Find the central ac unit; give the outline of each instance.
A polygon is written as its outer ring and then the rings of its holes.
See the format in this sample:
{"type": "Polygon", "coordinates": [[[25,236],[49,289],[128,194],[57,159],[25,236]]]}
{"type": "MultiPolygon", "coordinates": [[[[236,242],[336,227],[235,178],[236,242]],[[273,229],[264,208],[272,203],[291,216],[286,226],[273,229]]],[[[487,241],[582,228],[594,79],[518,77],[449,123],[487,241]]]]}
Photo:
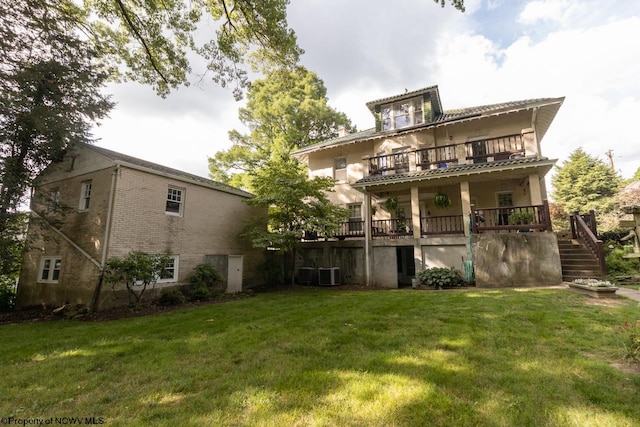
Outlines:
{"type": "Polygon", "coordinates": [[[340,271],[339,267],[333,267],[329,268],[318,268],[319,278],[319,285],[324,286],[333,286],[340,285],[340,271]]]}

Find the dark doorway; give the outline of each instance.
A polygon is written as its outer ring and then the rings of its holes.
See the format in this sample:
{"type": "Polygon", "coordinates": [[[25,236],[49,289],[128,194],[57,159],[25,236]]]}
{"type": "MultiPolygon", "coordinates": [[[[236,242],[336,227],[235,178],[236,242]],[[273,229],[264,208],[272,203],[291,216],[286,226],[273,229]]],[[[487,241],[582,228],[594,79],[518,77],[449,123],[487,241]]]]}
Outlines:
{"type": "Polygon", "coordinates": [[[407,287],[412,285],[411,279],[415,278],[415,271],[414,248],[413,246],[403,246],[399,247],[396,247],[397,271],[398,279],[398,287],[407,287]]]}

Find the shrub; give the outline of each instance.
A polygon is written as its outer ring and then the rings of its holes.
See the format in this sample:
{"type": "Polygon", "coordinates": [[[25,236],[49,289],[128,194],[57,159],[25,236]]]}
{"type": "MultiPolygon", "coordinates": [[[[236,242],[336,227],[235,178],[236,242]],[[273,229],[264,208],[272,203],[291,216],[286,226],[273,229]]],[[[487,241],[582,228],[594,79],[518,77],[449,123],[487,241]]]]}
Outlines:
{"type": "Polygon", "coordinates": [[[444,268],[434,267],[418,272],[417,275],[420,284],[441,288],[446,287],[460,286],[463,284],[463,280],[460,271],[453,267],[449,268],[444,268]]]}
{"type": "Polygon", "coordinates": [[[194,271],[188,279],[190,284],[194,287],[203,287],[222,292],[225,290],[218,285],[223,285],[223,278],[222,276],[215,267],[209,264],[199,264],[194,270],[194,271]]]}
{"type": "Polygon", "coordinates": [[[165,306],[176,305],[184,303],[186,301],[185,297],[179,289],[175,287],[165,288],[161,290],[160,296],[158,301],[160,305],[165,306]]]}
{"type": "Polygon", "coordinates": [[[16,294],[15,284],[14,280],[8,277],[4,276],[0,276],[0,312],[6,312],[10,311],[14,308],[15,304],[16,294]]]}
{"type": "Polygon", "coordinates": [[[192,301],[204,301],[209,299],[212,295],[212,293],[210,289],[205,286],[200,285],[200,286],[193,287],[189,293],[189,299],[192,301]]]}
{"type": "Polygon", "coordinates": [[[266,287],[273,287],[280,286],[285,282],[285,277],[284,270],[281,257],[276,256],[268,256],[266,260],[261,264],[258,267],[259,272],[261,273],[266,287]]]}
{"type": "Polygon", "coordinates": [[[623,258],[624,255],[633,251],[632,247],[609,244],[610,245],[605,245],[606,252],[608,252],[605,257],[605,261],[608,275],[612,276],[625,275],[631,275],[640,273],[640,261],[636,258],[623,258]]]}
{"type": "Polygon", "coordinates": [[[640,320],[636,320],[635,323],[625,322],[625,324],[621,326],[621,331],[623,338],[622,346],[623,348],[623,357],[630,362],[640,363],[640,320]]]}

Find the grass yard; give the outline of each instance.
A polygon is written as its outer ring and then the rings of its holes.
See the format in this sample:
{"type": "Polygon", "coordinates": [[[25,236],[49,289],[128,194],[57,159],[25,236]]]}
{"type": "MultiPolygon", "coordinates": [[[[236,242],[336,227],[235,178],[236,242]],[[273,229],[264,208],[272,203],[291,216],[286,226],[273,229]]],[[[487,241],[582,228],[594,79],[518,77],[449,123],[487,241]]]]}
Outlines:
{"type": "Polygon", "coordinates": [[[637,370],[624,372],[611,364],[621,362],[619,325],[640,318],[639,303],[623,299],[605,303],[562,289],[435,291],[351,291],[311,290],[267,293],[232,302],[174,311],[161,315],[104,322],[63,321],[0,326],[1,353],[0,418],[45,419],[65,417],[92,417],[108,426],[150,425],[361,426],[410,426],[433,425],[456,426],[640,426],[640,377],[637,370]]]}

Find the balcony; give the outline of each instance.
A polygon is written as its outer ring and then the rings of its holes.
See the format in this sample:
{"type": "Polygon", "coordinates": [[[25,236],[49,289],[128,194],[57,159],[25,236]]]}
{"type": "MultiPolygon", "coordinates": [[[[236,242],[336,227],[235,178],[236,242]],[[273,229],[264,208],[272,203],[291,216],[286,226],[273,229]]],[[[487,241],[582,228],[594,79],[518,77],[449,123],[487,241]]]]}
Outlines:
{"type": "Polygon", "coordinates": [[[473,164],[513,159],[527,156],[523,134],[505,136],[468,142],[460,144],[453,144],[422,149],[404,151],[399,153],[387,154],[364,158],[365,163],[368,168],[370,176],[379,175],[401,174],[414,171],[445,168],[458,164],[473,164]]]}

